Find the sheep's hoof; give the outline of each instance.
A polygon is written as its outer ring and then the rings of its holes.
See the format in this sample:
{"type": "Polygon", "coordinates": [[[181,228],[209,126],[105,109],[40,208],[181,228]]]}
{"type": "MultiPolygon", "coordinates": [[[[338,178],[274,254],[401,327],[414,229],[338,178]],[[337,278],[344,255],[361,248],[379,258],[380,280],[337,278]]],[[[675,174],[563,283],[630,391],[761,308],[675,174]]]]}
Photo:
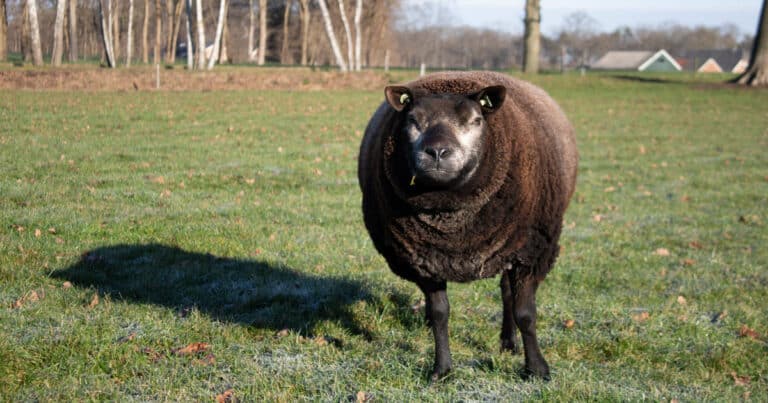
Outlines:
{"type": "Polygon", "coordinates": [[[446,378],[446,377],[450,372],[450,368],[446,368],[448,369],[440,370],[434,370],[430,376],[430,384],[433,385],[438,383],[444,379],[446,378]]]}
{"type": "Polygon", "coordinates": [[[518,341],[513,338],[511,339],[501,339],[501,346],[500,351],[503,353],[508,352],[514,355],[520,354],[521,350],[518,341]]]}

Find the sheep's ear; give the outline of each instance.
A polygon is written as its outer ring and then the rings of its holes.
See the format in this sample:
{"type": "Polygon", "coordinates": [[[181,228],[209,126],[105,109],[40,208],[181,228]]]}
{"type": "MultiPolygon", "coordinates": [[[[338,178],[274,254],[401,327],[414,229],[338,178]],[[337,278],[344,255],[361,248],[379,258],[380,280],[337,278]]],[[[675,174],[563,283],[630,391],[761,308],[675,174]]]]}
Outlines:
{"type": "Polygon", "coordinates": [[[387,86],[385,89],[385,96],[387,101],[396,111],[400,112],[413,102],[413,95],[409,88],[402,86],[387,86]]]}
{"type": "Polygon", "coordinates": [[[497,86],[490,86],[483,89],[474,95],[473,97],[481,106],[484,113],[492,113],[499,109],[502,105],[505,99],[506,93],[506,87],[499,85],[497,86]]]}

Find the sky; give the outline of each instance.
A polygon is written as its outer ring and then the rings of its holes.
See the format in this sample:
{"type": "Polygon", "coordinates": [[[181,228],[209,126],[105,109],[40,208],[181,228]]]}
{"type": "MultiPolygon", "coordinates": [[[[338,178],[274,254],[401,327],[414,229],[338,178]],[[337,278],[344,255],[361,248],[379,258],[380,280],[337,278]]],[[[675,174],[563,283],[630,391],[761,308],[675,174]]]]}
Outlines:
{"type": "MultiPolygon", "coordinates": [[[[697,25],[714,26],[721,26],[727,23],[735,24],[742,34],[755,35],[762,0],[541,0],[542,32],[550,36],[562,27],[564,18],[569,14],[580,11],[585,12],[597,21],[599,31],[611,31],[620,26],[628,26],[632,27],[645,26],[655,27],[672,22],[692,27],[697,25]]],[[[525,0],[409,0],[410,3],[436,2],[450,10],[454,24],[484,27],[518,33],[522,32],[525,0]]]]}

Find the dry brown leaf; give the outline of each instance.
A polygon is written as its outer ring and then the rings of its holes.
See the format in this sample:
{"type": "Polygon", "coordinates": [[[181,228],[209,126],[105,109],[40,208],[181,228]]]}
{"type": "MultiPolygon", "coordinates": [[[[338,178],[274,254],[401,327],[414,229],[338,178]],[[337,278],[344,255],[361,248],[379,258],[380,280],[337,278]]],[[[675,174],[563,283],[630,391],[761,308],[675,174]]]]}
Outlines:
{"type": "Polygon", "coordinates": [[[236,398],[235,398],[233,389],[228,389],[222,393],[217,395],[216,398],[216,402],[219,403],[227,403],[236,401],[236,398]]]}
{"type": "Polygon", "coordinates": [[[194,342],[196,343],[191,343],[184,347],[173,349],[172,351],[175,355],[180,356],[196,354],[210,350],[210,344],[201,342],[194,342]]]}
{"type": "Polygon", "coordinates": [[[34,234],[35,237],[38,238],[42,235],[42,231],[39,229],[35,229],[34,234]]]}
{"type": "Polygon", "coordinates": [[[358,391],[355,397],[356,403],[363,403],[371,401],[374,397],[372,395],[363,391],[358,391]]]}
{"type": "Polygon", "coordinates": [[[744,324],[740,327],[739,332],[739,337],[746,337],[750,338],[754,340],[760,340],[761,338],[759,333],[758,333],[753,329],[744,324]]]}
{"type": "Polygon", "coordinates": [[[688,267],[692,266],[696,264],[696,260],[688,258],[687,258],[682,261],[683,266],[688,267]]]}
{"type": "Polygon", "coordinates": [[[216,363],[216,359],[214,355],[209,353],[206,356],[201,359],[195,359],[192,363],[193,365],[200,366],[210,366],[215,364],[216,363]]]}
{"type": "Polygon", "coordinates": [[[614,186],[610,186],[604,189],[605,194],[606,193],[614,192],[616,189],[614,186]]]}
{"type": "Polygon", "coordinates": [[[670,256],[670,252],[668,249],[664,248],[659,248],[654,251],[655,256],[656,255],[661,256],[670,256]]]}
{"type": "Polygon", "coordinates": [[[599,214],[597,214],[593,216],[593,221],[597,222],[601,222],[603,220],[603,216],[599,214]]]}
{"type": "Polygon", "coordinates": [[[283,329],[282,329],[276,333],[276,337],[285,337],[289,335],[289,329],[285,328],[283,329]]]}
{"type": "Polygon", "coordinates": [[[149,347],[146,347],[141,350],[148,358],[151,362],[157,362],[161,359],[163,358],[163,354],[149,347]]]}
{"type": "Polygon", "coordinates": [[[643,312],[636,313],[632,315],[632,317],[635,321],[639,322],[643,322],[649,319],[650,315],[647,311],[643,311],[643,312]]]}
{"type": "Polygon", "coordinates": [[[690,242],[689,242],[688,246],[693,249],[702,249],[703,247],[703,246],[699,241],[695,240],[690,242]]]}
{"type": "Polygon", "coordinates": [[[323,346],[328,345],[329,343],[328,339],[322,336],[318,336],[313,339],[314,343],[318,345],[323,346]]]}
{"type": "Polygon", "coordinates": [[[64,289],[68,289],[72,287],[73,286],[71,282],[69,281],[65,281],[64,283],[63,281],[62,288],[64,289]]]}
{"type": "Polygon", "coordinates": [[[751,381],[751,377],[747,376],[743,376],[737,375],[737,373],[732,371],[731,375],[734,381],[734,385],[744,387],[749,386],[749,385],[751,381]]]}
{"type": "Polygon", "coordinates": [[[34,302],[39,301],[41,297],[36,290],[32,290],[27,293],[23,296],[12,303],[12,308],[15,309],[21,308],[21,307],[30,302],[34,302]]]}
{"type": "Polygon", "coordinates": [[[681,295],[677,297],[677,300],[678,304],[682,305],[686,305],[687,303],[687,301],[685,297],[681,295]]]}
{"type": "Polygon", "coordinates": [[[52,227],[51,226],[48,230],[48,233],[51,234],[56,234],[57,232],[56,228],[52,227]]]}
{"type": "Polygon", "coordinates": [[[92,297],[91,301],[88,306],[89,309],[93,309],[95,307],[99,304],[99,298],[98,293],[94,293],[93,297],[92,297]]]}
{"type": "Polygon", "coordinates": [[[572,319],[568,319],[563,322],[563,324],[564,328],[568,329],[572,329],[575,325],[576,321],[572,319]]]}

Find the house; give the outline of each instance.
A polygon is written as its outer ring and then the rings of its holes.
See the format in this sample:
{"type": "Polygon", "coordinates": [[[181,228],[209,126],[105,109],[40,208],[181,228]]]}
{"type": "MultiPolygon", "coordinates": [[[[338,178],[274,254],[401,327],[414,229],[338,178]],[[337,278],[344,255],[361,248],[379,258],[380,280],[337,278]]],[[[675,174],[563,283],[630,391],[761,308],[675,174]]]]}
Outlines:
{"type": "Polygon", "coordinates": [[[598,70],[630,71],[681,71],[682,69],[676,60],[671,56],[664,49],[656,51],[609,51],[596,62],[592,64],[591,69],[598,70]]]}
{"type": "Polygon", "coordinates": [[[744,72],[748,66],[749,58],[748,53],[740,49],[710,49],[706,50],[696,50],[684,52],[677,60],[685,71],[707,73],[713,73],[728,72],[740,74],[744,72]]]}

